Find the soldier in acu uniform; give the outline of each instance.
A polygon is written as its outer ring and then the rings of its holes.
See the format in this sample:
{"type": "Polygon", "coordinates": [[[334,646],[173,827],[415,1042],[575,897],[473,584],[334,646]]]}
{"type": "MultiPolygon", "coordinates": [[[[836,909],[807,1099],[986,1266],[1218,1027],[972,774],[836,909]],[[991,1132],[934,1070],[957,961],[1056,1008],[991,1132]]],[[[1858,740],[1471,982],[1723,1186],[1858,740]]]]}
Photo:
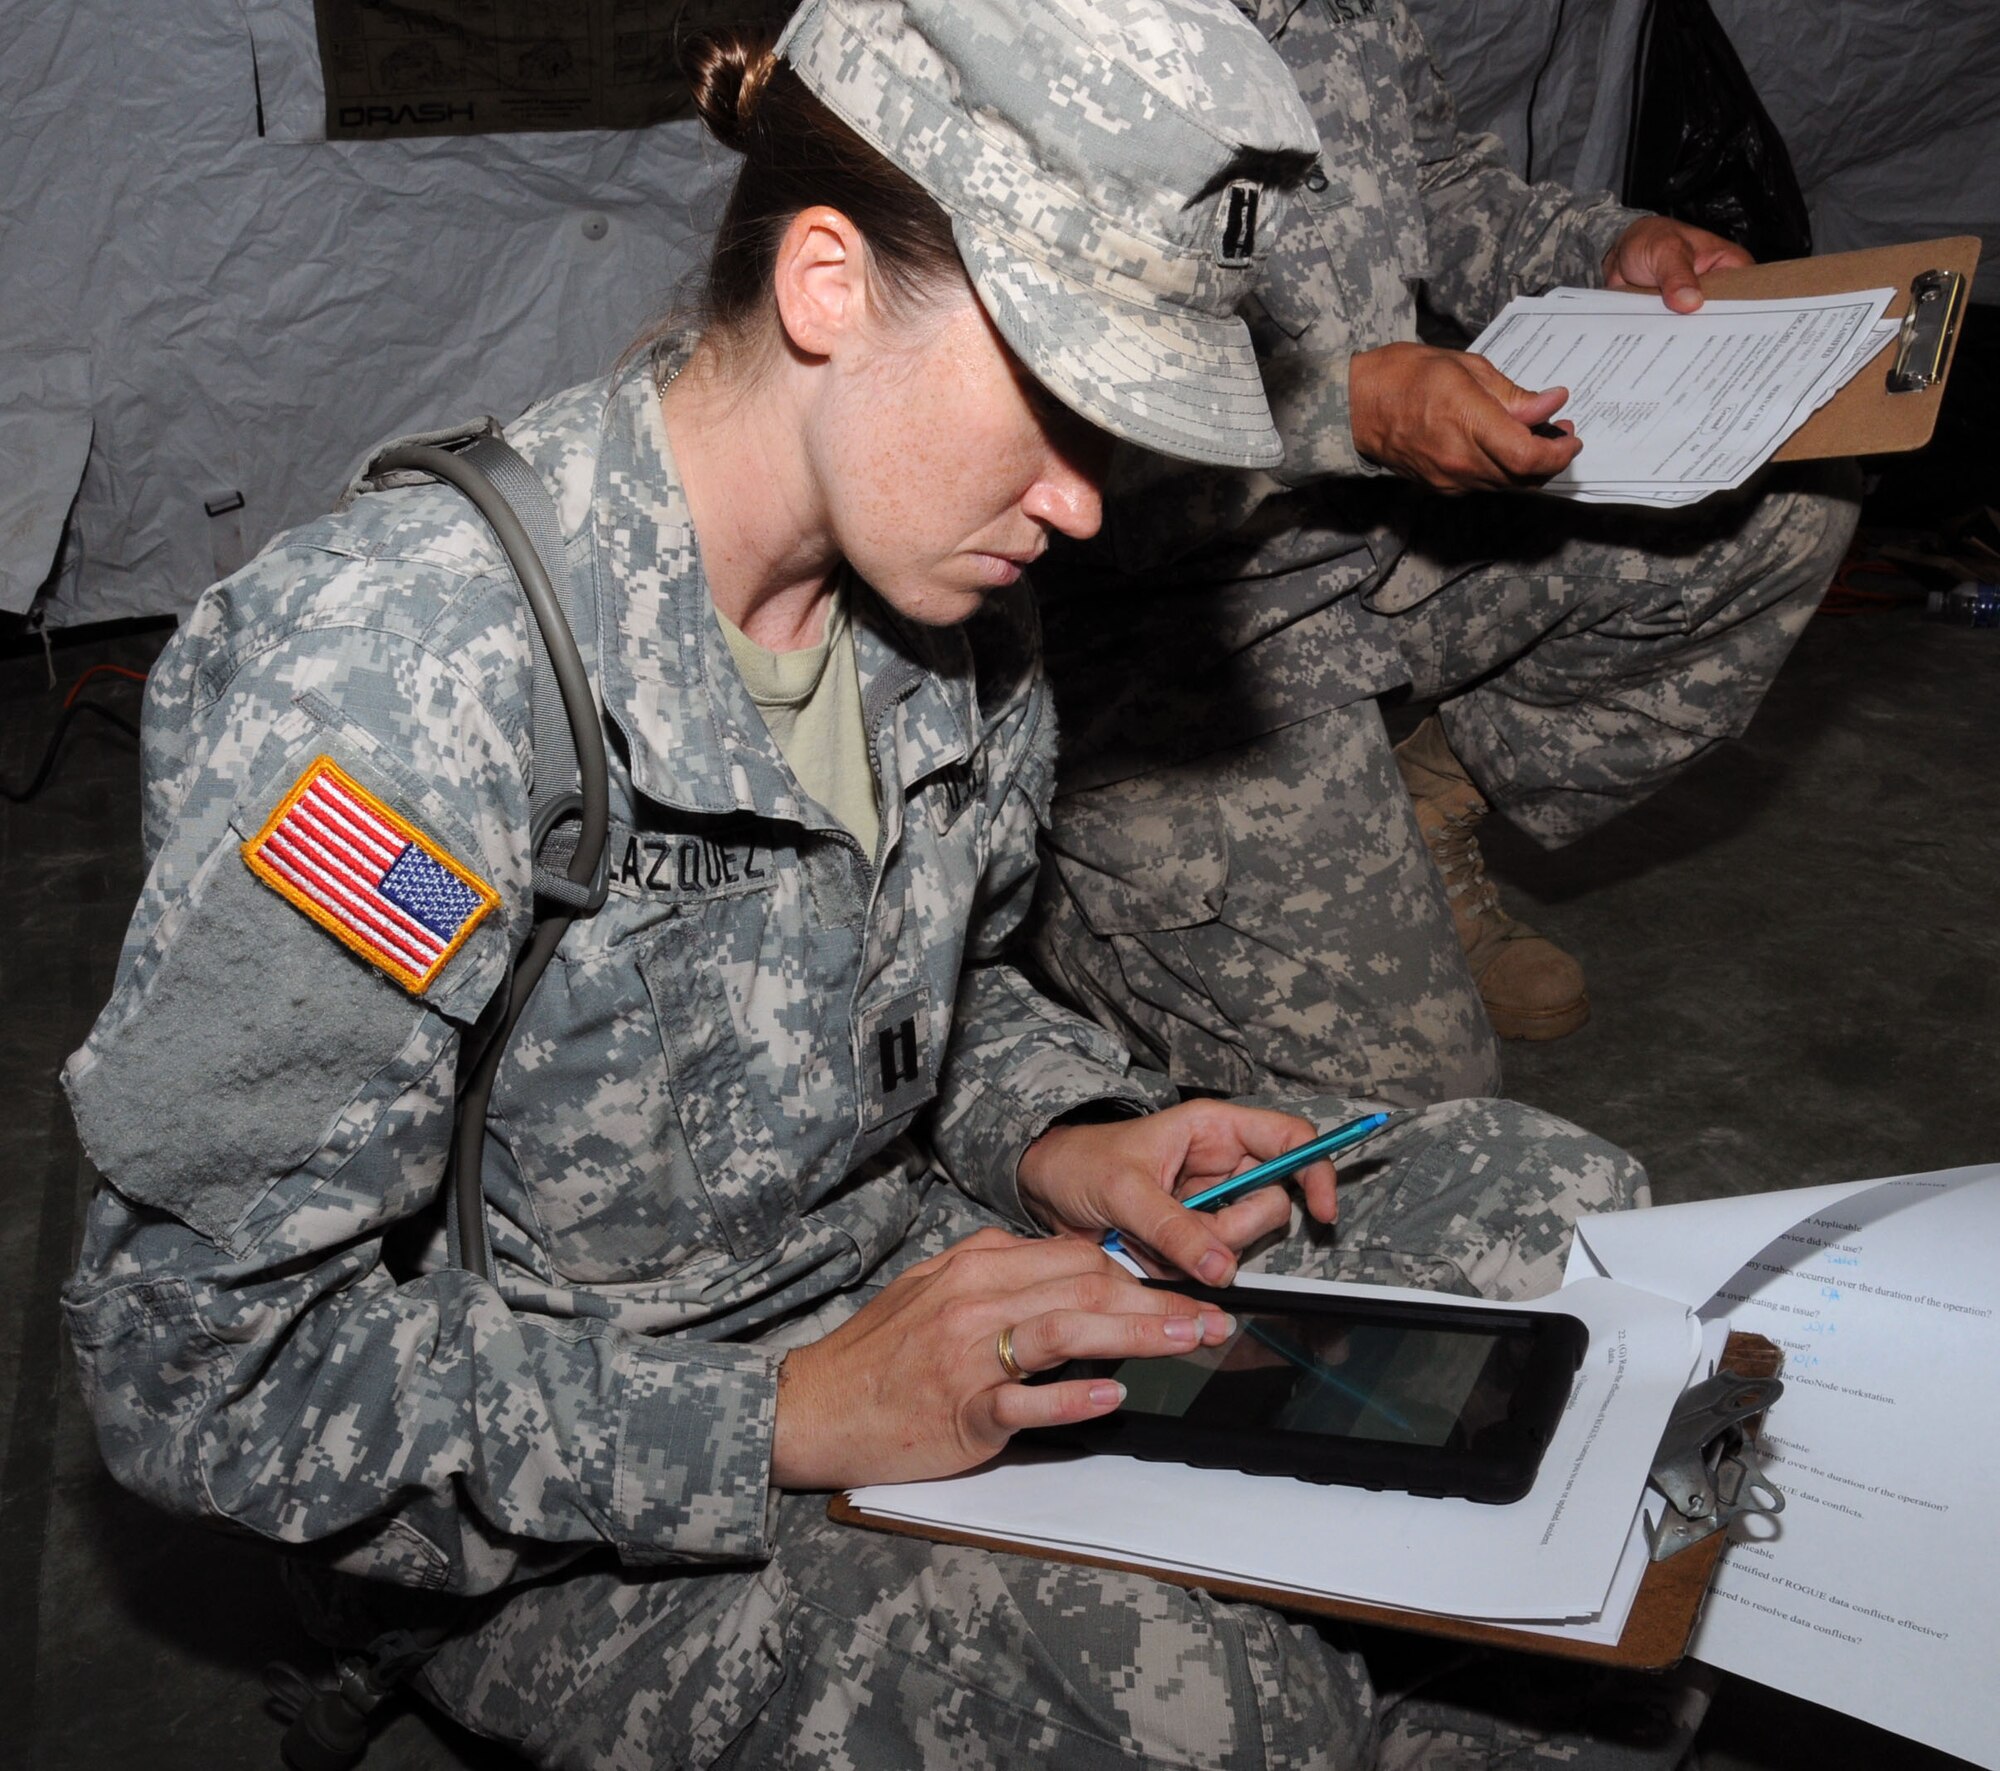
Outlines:
{"type": "Polygon", "coordinates": [[[1589,1007],[1581,966],[1502,909],[1475,842],[1489,806],[1549,846],[1592,830],[1746,724],[1823,592],[1856,521],[1852,464],[1770,471],[1738,493],[1666,514],[1521,496],[1575,456],[1575,438],[1545,434],[1561,391],[1516,389],[1481,359],[1417,342],[1417,303],[1475,333],[1513,296],[1565,283],[1661,287],[1672,306],[1698,306],[1694,275],[1748,257],[1714,235],[1513,175],[1494,136],[1466,136],[1402,0],[1239,0],[1286,62],[1319,127],[1321,158],[1271,244],[1254,325],[1286,457],[1275,473],[1220,475],[1137,454],[1115,464],[1101,543],[1037,575],[1065,740],[1034,942],[1047,977],[1177,1083],[1233,1093],[1255,1087],[1332,1087],[1412,1103],[1498,1089],[1500,1036],[1551,1039],[1581,1026],[1589,1007]],[[1403,684],[1442,705],[1392,757],[1374,698],[1403,684]]]}
{"type": "Polygon", "coordinates": [[[709,44],[697,80],[704,116],[746,158],[716,252],[703,327],[663,334],[635,369],[543,402],[515,425],[597,614],[582,637],[612,749],[609,898],[567,930],[497,1073],[481,1177],[491,1280],[454,1263],[440,1211],[460,1061],[530,924],[531,633],[508,565],[458,494],[423,482],[377,488],[285,538],[201,601],[154,676],[145,731],[147,879],[112,1000],[66,1073],[83,1140],[105,1176],[65,1308],[103,1450],[118,1478],[169,1508],[284,1545],[318,1616],[441,1636],[422,1688],[466,1724],[557,1766],[1364,1765],[1453,1742],[1478,1759],[1549,1739],[1550,1726],[1427,1698],[1391,1709],[1357,1659],[1280,1616],[1141,1579],[860,1533],[827,1521],[827,1489],[969,1469],[1025,1427],[1116,1408],[1115,1382],[1020,1383],[1077,1355],[1161,1354],[1221,1340],[1223,1315],[1133,1283],[1096,1246],[1117,1225],[1184,1270],[1223,1283],[1256,1240],[1291,1267],[1514,1297],[1553,1286],[1574,1215],[1643,1197],[1628,1157],[1539,1113],[1484,1100],[1404,1116],[1349,1181],[1337,1236],[1331,1169],[1307,1171],[1299,1223],[1276,1188],[1202,1218],[1172,1193],[1294,1145],[1354,1104],[1169,1106],[1103,1030],[1040,999],[1001,954],[1030,897],[1055,741],[1024,568],[1049,537],[1095,527],[1106,432],[1209,464],[1274,464],[1279,448],[1236,306],[1255,272],[1257,226],[1312,157],[1311,122],[1268,47],[1220,0],[812,0],[781,45],[709,44]]]}

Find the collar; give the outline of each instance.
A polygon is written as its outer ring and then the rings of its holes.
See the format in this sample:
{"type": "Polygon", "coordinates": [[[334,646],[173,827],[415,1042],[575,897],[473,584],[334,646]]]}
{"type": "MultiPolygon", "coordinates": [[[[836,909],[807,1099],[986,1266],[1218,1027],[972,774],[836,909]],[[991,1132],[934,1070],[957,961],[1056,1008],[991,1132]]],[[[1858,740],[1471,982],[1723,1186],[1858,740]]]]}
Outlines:
{"type": "MultiPolygon", "coordinates": [[[[607,390],[592,498],[602,689],[606,710],[628,741],[632,782],[639,792],[658,803],[698,813],[751,812],[833,832],[841,827],[799,790],[740,677],[714,614],[692,522],[650,373],[641,365],[614,379],[607,390]]],[[[896,781],[880,781],[883,799],[970,755],[978,718],[971,649],[963,631],[924,628],[899,618],[858,582],[850,611],[864,718],[881,768],[880,728],[891,721],[896,781]]]]}

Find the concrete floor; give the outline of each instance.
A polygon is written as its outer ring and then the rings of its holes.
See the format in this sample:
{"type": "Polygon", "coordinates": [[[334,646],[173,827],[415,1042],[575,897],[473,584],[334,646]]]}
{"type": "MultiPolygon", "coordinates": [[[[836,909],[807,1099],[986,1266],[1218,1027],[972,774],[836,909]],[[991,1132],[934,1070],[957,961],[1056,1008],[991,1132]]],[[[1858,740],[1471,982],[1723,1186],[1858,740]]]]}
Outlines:
{"type": "Polygon", "coordinates": [[[2000,1156],[2000,1082],[1993,1035],[2000,1026],[2000,923],[1994,919],[1994,881],[2000,877],[2000,780],[1994,773],[2000,634],[1945,628],[1903,614],[1815,620],[1747,734],[1617,823],[1553,855],[1500,826],[1484,849],[1521,915],[1554,934],[1586,963],[1594,1019],[1569,1040],[1507,1047],[1506,1092],[1569,1117],[1641,1156],[1661,1202],[1942,1168],[2000,1156]]]}
{"type": "MultiPolygon", "coordinates": [[[[1815,622],[1750,732],[1616,827],[1553,857],[1498,831],[1487,852],[1523,910],[1587,961],[1595,1019],[1567,1042],[1510,1049],[1509,1091],[1621,1142],[1648,1163],[1663,1201],[1990,1160],[2000,1144],[2000,1069],[1993,1061],[2000,940],[1990,883],[2000,875],[1991,709],[2000,697],[2000,634],[1966,634],[1899,614],[1815,622]]],[[[157,1771],[275,1766],[277,1727],[262,1715],[258,1668],[274,1655],[322,1664],[289,1620],[269,1564],[257,1547],[176,1526],[115,1489],[97,1461],[53,1308],[91,1182],[53,1079],[107,994],[122,928],[140,880],[134,745],[105,726],[78,726],[50,787],[28,807],[0,806],[0,1136],[0,1669],[0,1764],[44,1771],[142,1763],[157,1771]]],[[[1944,1767],[1958,1762],[1757,1687],[1727,1681],[1703,1740],[1706,1771],[1780,1771],[1807,1766],[1944,1767]]],[[[38,757],[59,705],[39,652],[0,657],[0,777],[18,785],[38,757]]],[[[384,1770],[514,1763],[408,1712],[394,1720],[367,1762],[384,1770]]],[[[55,653],[63,688],[90,662],[148,663],[162,633],[100,633],[55,653]]],[[[136,711],[137,686],[102,678],[88,692],[136,711]]]]}

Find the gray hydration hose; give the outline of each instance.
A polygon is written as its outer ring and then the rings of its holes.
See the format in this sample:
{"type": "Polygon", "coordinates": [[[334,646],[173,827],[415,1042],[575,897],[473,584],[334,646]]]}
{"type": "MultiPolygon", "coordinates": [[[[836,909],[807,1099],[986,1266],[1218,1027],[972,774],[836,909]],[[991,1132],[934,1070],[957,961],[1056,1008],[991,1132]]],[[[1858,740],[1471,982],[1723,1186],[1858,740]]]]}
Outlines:
{"type": "MultiPolygon", "coordinates": [[[[608,834],[608,765],[603,733],[587,673],[566,616],[537,549],[513,506],[481,468],[450,449],[410,444],[387,451],[371,464],[374,472],[417,471],[445,481],[464,493],[487,521],[517,577],[542,638],[570,729],[580,786],[581,824],[577,844],[566,870],[569,881],[586,892],[596,879],[608,834]]],[[[450,1197],[460,1264],[481,1279],[492,1280],[491,1260],[485,1235],[482,1171],[486,1118],[495,1077],[519,1017],[576,913],[566,907],[538,917],[511,974],[501,1017],[460,1078],[452,1160],[450,1197]]]]}

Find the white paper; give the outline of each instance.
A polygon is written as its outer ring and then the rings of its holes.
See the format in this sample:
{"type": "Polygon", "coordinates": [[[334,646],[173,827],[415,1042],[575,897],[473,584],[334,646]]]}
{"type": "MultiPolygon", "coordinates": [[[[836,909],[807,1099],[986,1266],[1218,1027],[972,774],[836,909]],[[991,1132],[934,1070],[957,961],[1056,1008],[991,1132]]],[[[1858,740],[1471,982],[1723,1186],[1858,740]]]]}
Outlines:
{"type": "Polygon", "coordinates": [[[1682,1302],[1691,1309],[1702,1309],[1749,1259],[1804,1219],[1884,1183],[1871,1179],[1792,1190],[1689,1202],[1610,1214],[1589,1214],[1578,1219],[1565,1281],[1587,1271],[1682,1302]]]}
{"type": "MultiPolygon", "coordinates": [[[[1668,1505],[1658,1490],[1649,1486],[1644,1492],[1627,1544],[1602,1611],[1594,1619],[1531,1625],[1498,1625],[1528,1635],[1553,1637],[1573,1642],[1615,1646],[1621,1638],[1650,1562],[1649,1526],[1657,1526],[1668,1505]]],[[[1712,1319],[1702,1324],[1701,1350],[1692,1382],[1712,1376],[1719,1367],[1730,1329],[1726,1320],[1712,1319]]],[[[1587,1254],[1578,1263],[1579,1238],[1573,1240],[1571,1261],[1565,1284],[1590,1275],[1592,1264],[1587,1254]]]]}
{"type": "MultiPolygon", "coordinates": [[[[1493,1624],[1527,1636],[1541,1636],[1579,1643],[1614,1646],[1621,1640],[1650,1562],[1649,1527],[1657,1526],[1668,1505],[1657,1489],[1647,1486],[1635,1516],[1628,1541],[1602,1610],[1595,1618],[1538,1624],[1493,1624]]],[[[1701,1350],[1691,1382],[1711,1377],[1718,1370],[1730,1330],[1727,1320],[1711,1319],[1702,1323],[1701,1350]]],[[[1579,1269],[1576,1253],[1581,1239],[1574,1242],[1566,1284],[1590,1275],[1590,1259],[1586,1254],[1579,1269]]]]}
{"type": "Polygon", "coordinates": [[[1524,387],[1569,389],[1561,417],[1573,423],[1584,452],[1541,489],[1585,502],[1639,503],[1671,508],[1741,484],[1881,347],[1877,330],[1893,290],[1779,300],[1709,301],[1693,314],[1675,314],[1652,295],[1568,289],[1511,302],[1470,347],[1524,387]]]}
{"type": "MultiPolygon", "coordinates": [[[[1596,311],[1658,312],[1662,303],[1656,294],[1631,291],[1596,291],[1571,287],[1562,287],[1548,292],[1541,299],[1548,304],[1563,305],[1580,299],[1596,311]]],[[[1848,362],[1845,378],[1850,378],[1884,346],[1897,336],[1901,328],[1901,320],[1885,317],[1859,335],[1848,362]]]]}
{"type": "Polygon", "coordinates": [[[1665,1502],[1656,1490],[1648,1489],[1634,1519],[1608,1593],[1600,1611],[1592,1618],[1533,1624],[1506,1623],[1488,1620],[1493,1627],[1513,1630],[1520,1634],[1611,1647],[1620,1642],[1651,1559],[1646,1525],[1664,1512],[1665,1502]]]}
{"type": "MultiPolygon", "coordinates": [[[[1589,1327],[1592,1342],[1569,1405],[1528,1497],[1505,1508],[1104,1456],[1036,1460],[1018,1455],[949,1481],[864,1487],[851,1497],[866,1512],[1044,1547],[1091,1551],[1166,1569],[1241,1579],[1285,1591],[1331,1595],[1467,1617],[1545,1621],[1594,1618],[1603,1610],[1629,1538],[1634,1509],[1671,1406],[1686,1386],[1699,1349],[1699,1329],[1685,1305],[1599,1280],[1567,1288],[1557,1297],[1509,1307],[1572,1313],[1589,1327]]],[[[1480,1307],[1479,1300],[1296,1280],[1263,1280],[1271,1287],[1480,1307]]]]}
{"type": "Polygon", "coordinates": [[[1987,1695],[2000,1650],[1994,1602],[2000,1571],[1990,1507],[2000,1435],[2000,1287],[2000,1165],[1721,1201],[1583,1221],[1590,1255],[1623,1279],[1639,1273],[1690,1298],[1727,1253],[1738,1265],[1717,1287],[1708,1315],[1768,1336],[1785,1348],[1784,1390],[1763,1431],[1764,1461],[1788,1501],[1772,1540],[1731,1546],[1690,1650],[1703,1660],[1994,1768],[2000,1766],[2000,1714],[1987,1695]]]}

